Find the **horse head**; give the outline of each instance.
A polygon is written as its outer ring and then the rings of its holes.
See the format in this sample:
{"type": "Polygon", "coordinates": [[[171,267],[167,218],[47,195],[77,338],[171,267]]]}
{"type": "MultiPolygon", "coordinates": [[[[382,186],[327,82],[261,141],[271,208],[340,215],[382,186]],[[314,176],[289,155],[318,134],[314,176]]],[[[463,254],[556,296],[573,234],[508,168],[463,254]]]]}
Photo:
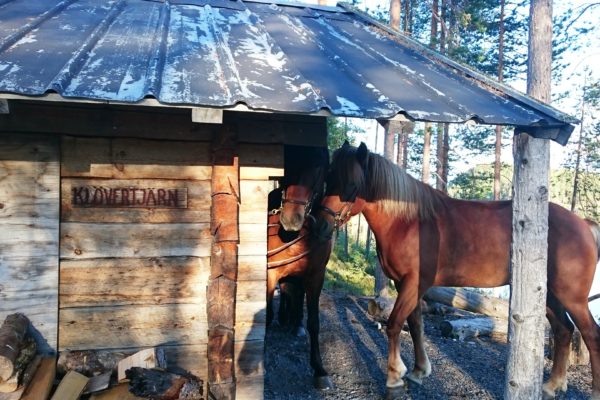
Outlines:
{"type": "Polygon", "coordinates": [[[334,230],[346,223],[351,217],[360,213],[365,206],[365,188],[369,157],[369,152],[365,144],[361,143],[358,148],[352,146],[346,141],[341,148],[335,151],[326,180],[326,189],[324,197],[321,203],[319,221],[315,230],[323,240],[330,238],[334,230]]]}
{"type": "Polygon", "coordinates": [[[285,176],[282,182],[282,201],[280,211],[280,222],[285,231],[299,231],[312,210],[314,204],[319,202],[323,194],[324,180],[328,165],[328,154],[326,149],[313,147],[299,146],[287,146],[285,153],[285,176]]]}

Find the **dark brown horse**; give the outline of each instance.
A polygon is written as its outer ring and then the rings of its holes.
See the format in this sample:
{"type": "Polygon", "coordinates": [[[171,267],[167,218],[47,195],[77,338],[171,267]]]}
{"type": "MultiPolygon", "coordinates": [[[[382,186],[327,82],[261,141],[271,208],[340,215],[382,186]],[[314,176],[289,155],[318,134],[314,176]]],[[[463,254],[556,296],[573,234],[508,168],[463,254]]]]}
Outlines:
{"type": "MultiPolygon", "coordinates": [[[[512,205],[510,201],[466,201],[451,198],[412,178],[395,165],[379,155],[370,153],[363,142],[357,149],[346,144],[334,154],[327,181],[327,191],[322,204],[327,211],[323,220],[331,227],[345,223],[348,218],[362,212],[376,238],[379,260],[387,276],[394,281],[398,294],[387,328],[389,349],[386,385],[391,396],[401,391],[406,368],[400,356],[399,335],[404,322],[408,321],[415,352],[414,370],[406,377],[418,383],[430,374],[431,366],[423,345],[423,332],[420,300],[430,286],[463,286],[492,287],[508,284],[512,230],[512,205]]],[[[597,224],[585,221],[562,207],[551,203],[549,207],[547,313],[555,337],[554,362],[550,378],[543,387],[545,397],[553,397],[556,391],[565,390],[570,339],[574,328],[569,316],[578,327],[590,352],[593,380],[593,399],[600,399],[600,330],[588,309],[588,298],[600,249],[600,230],[597,224]]]]}
{"type": "Polygon", "coordinates": [[[278,281],[281,289],[279,321],[286,320],[295,332],[302,331],[301,325],[304,295],[306,293],[307,317],[307,324],[310,340],[310,362],[314,372],[314,383],[317,388],[323,389],[332,388],[332,383],[322,363],[318,338],[319,330],[319,299],[325,277],[325,268],[330,256],[332,245],[331,240],[320,240],[314,231],[316,224],[311,212],[314,204],[318,206],[322,197],[324,180],[328,165],[328,154],[326,149],[295,146],[287,146],[285,153],[285,175],[281,187],[269,195],[268,262],[267,287],[267,325],[273,321],[272,299],[278,281]]]}

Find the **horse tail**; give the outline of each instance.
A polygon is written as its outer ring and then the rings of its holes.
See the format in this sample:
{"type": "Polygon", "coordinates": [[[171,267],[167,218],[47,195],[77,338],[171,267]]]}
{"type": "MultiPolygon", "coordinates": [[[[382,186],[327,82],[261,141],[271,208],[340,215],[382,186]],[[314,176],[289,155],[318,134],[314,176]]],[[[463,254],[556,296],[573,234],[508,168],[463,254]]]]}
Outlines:
{"type": "Polygon", "coordinates": [[[592,232],[592,234],[596,242],[598,258],[598,261],[600,261],[600,227],[596,222],[589,219],[585,219],[586,224],[587,223],[590,228],[592,232]]]}
{"type": "MultiPolygon", "coordinates": [[[[585,219],[585,221],[588,225],[590,227],[591,231],[596,243],[598,254],[598,261],[600,261],[600,227],[596,222],[589,219],[585,219]]],[[[588,302],[590,302],[599,298],[600,298],[600,294],[596,294],[588,298],[588,302]]]]}

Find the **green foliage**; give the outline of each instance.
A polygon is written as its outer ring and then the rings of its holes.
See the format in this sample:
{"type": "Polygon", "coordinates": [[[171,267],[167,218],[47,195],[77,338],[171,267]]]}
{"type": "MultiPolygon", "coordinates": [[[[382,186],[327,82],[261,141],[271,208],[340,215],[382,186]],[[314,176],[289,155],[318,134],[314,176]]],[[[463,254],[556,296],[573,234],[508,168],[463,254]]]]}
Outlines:
{"type": "MultiPolygon", "coordinates": [[[[473,200],[493,200],[494,168],[493,163],[489,165],[480,165],[465,172],[458,174],[450,183],[448,189],[450,195],[457,198],[473,200]]],[[[501,188],[500,199],[511,199],[512,166],[504,163],[501,168],[501,188]]]]}
{"type": "Polygon", "coordinates": [[[332,117],[327,119],[328,141],[328,148],[331,153],[343,145],[344,141],[348,141],[349,143],[354,144],[356,135],[364,132],[364,130],[355,124],[348,120],[348,118],[340,118],[332,117]]]}
{"type": "MultiPolygon", "coordinates": [[[[489,200],[493,199],[493,164],[476,166],[468,171],[457,175],[449,184],[449,195],[458,198],[475,200],[476,199],[489,200]]],[[[600,221],[600,173],[582,172],[580,176],[580,189],[576,204],[576,213],[580,216],[600,221]]],[[[561,169],[556,171],[552,171],[550,177],[550,201],[557,203],[570,210],[573,186],[574,170],[570,169],[561,169]]],[[[512,177],[513,173],[512,166],[503,163],[501,171],[501,199],[510,199],[512,195],[512,177]]]]}
{"type": "Polygon", "coordinates": [[[373,294],[374,290],[374,276],[368,273],[363,269],[356,266],[353,262],[340,260],[338,253],[334,251],[327,266],[324,287],[329,290],[336,290],[360,296],[368,296],[373,294]]]}

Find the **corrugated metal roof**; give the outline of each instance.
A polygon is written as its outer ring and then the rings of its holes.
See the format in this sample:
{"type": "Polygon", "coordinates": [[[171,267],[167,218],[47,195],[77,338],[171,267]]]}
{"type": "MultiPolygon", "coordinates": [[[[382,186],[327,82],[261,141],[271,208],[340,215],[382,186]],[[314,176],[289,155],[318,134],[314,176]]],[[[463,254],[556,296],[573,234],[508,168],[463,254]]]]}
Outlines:
{"type": "Polygon", "coordinates": [[[37,97],[54,91],[65,98],[135,103],[149,97],[163,104],[227,108],[242,103],[252,109],[291,113],[316,113],[324,109],[334,115],[370,118],[390,118],[400,113],[414,120],[441,122],[461,122],[472,120],[482,123],[515,125],[538,135],[566,142],[576,120],[467,69],[386,28],[349,6],[323,7],[288,3],[230,0],[173,0],[169,1],[127,0],[98,1],[94,0],[0,0],[0,92],[37,97]],[[532,127],[555,128],[541,132],[532,127]]]}

